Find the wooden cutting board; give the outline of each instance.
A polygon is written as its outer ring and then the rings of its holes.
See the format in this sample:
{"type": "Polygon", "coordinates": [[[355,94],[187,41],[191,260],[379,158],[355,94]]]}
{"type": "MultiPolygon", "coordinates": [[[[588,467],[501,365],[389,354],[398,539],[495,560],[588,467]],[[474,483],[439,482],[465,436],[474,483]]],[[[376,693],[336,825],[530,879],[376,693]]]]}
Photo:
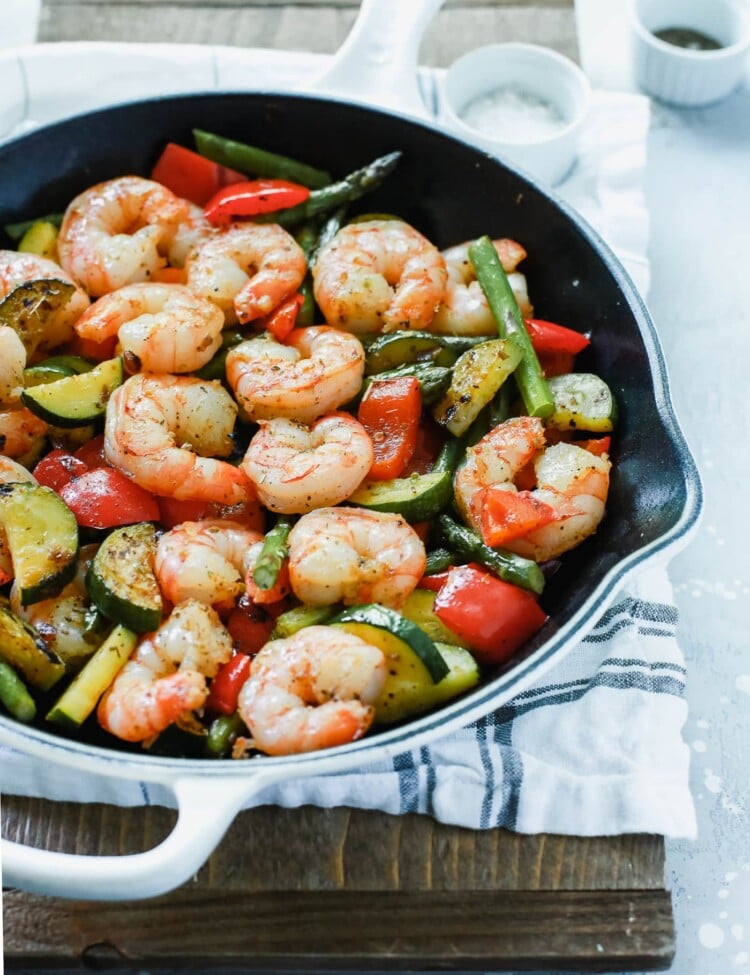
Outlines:
{"type": "MultiPolygon", "coordinates": [[[[528,970],[635,971],[669,968],[674,952],[674,930],[670,897],[663,884],[664,849],[661,837],[629,836],[590,839],[554,836],[521,836],[498,829],[482,832],[444,826],[420,815],[398,817],[343,808],[286,810],[266,807],[240,814],[211,859],[189,885],[155,900],[107,904],[53,899],[7,889],[3,897],[6,972],[33,968],[75,970],[94,968],[119,971],[263,969],[277,971],[387,970],[498,971],[528,970]]],[[[4,837],[49,849],[88,854],[127,854],[156,845],[170,830],[176,814],[156,807],[132,809],[6,797],[1,801],[4,837]]]]}

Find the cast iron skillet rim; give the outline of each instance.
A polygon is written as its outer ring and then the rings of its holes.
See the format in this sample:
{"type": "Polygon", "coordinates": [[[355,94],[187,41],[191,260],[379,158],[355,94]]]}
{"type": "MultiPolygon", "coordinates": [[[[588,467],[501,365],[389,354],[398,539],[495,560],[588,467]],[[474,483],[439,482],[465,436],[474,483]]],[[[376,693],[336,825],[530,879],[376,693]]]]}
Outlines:
{"type": "Polygon", "coordinates": [[[631,311],[646,348],[659,419],[672,442],[680,462],[686,496],[681,516],[666,533],[621,561],[608,572],[567,623],[551,637],[549,641],[515,667],[452,704],[391,731],[382,731],[361,741],[320,752],[276,758],[266,756],[249,762],[237,762],[155,756],[118,751],[63,738],[37,728],[27,728],[1,715],[0,724],[5,740],[26,752],[48,757],[50,747],[60,754],[64,765],[85,764],[89,770],[105,773],[108,767],[122,766],[164,773],[245,776],[269,768],[335,764],[339,768],[365,764],[367,753],[379,749],[391,754],[438,737],[439,727],[449,721],[453,729],[495,709],[489,705],[497,695],[509,701],[515,684],[532,680],[556,659],[560,659],[596,624],[600,611],[590,620],[592,608],[602,611],[613,602],[619,590],[639,566],[666,549],[683,547],[697,526],[703,502],[699,472],[678,422],[672,403],[666,364],[655,326],[643,301],[614,252],[584,218],[553,193],[537,184],[527,173],[442,130],[439,125],[335,98],[323,98],[301,92],[280,92],[270,89],[250,92],[218,91],[161,96],[122,103],[66,118],[0,143],[0,151],[70,122],[155,103],[233,98],[280,98],[329,104],[333,100],[359,111],[398,120],[469,149],[488,161],[506,169],[561,210],[601,257],[631,311]]]}

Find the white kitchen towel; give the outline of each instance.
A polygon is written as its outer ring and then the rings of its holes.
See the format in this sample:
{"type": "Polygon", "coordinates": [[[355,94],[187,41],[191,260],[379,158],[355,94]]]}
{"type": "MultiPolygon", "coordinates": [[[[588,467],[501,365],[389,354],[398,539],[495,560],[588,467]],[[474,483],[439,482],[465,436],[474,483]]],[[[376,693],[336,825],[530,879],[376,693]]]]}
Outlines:
{"type": "MultiPolygon", "coordinates": [[[[661,567],[639,577],[614,602],[583,641],[518,697],[474,724],[436,742],[366,768],[275,785],[254,797],[252,804],[354,806],[396,813],[422,812],[442,821],[472,828],[507,827],[517,831],[599,835],[646,831],[679,838],[695,836],[695,815],[688,787],[689,750],[680,736],[686,717],[684,661],[676,637],[676,613],[666,572],[661,567]]],[[[32,47],[0,60],[0,79],[7,78],[6,91],[19,93],[15,104],[4,104],[5,136],[86,109],[166,91],[263,89],[296,86],[322,64],[320,55],[218,48],[94,44],[32,47]]],[[[558,193],[585,216],[613,246],[643,294],[648,288],[648,222],[642,191],[649,102],[639,96],[597,92],[576,168],[558,193]]],[[[80,774],[0,748],[0,791],[62,800],[95,801],[126,805],[173,804],[170,792],[148,784],[80,774]]],[[[437,72],[423,69],[420,76],[425,103],[434,115],[439,110],[437,72]]]]}

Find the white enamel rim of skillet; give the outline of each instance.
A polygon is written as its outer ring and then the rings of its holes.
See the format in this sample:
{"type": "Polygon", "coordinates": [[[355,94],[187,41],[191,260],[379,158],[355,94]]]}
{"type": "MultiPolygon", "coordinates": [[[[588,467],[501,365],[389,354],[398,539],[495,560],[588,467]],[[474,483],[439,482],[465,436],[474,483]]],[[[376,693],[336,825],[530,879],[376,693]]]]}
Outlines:
{"type": "MultiPolygon", "coordinates": [[[[325,752],[236,763],[158,758],[120,753],[67,740],[0,718],[0,741],[22,752],[74,770],[167,786],[175,796],[179,816],[171,835],[151,850],[125,856],[86,856],[35,849],[10,841],[1,842],[4,883],[31,892],[81,899],[130,900],[151,897],[170,891],[193,876],[219,843],[238,810],[266,788],[279,781],[340,772],[387,759],[467,725],[522,691],[586,635],[626,582],[650,563],[665,562],[688,543],[698,526],[703,494],[697,469],[674,414],[663,353],[644,304],[622,266],[599,236],[569,207],[556,201],[571,221],[594,242],[642,327],[658,409],[682,463],[687,497],[681,517],[667,533],[613,567],[570,620],[539,649],[513,668],[458,702],[397,729],[325,752]]],[[[364,0],[355,26],[330,68],[307,88],[343,102],[377,102],[396,114],[425,119],[416,79],[418,49],[423,30],[442,0],[364,0]]]]}

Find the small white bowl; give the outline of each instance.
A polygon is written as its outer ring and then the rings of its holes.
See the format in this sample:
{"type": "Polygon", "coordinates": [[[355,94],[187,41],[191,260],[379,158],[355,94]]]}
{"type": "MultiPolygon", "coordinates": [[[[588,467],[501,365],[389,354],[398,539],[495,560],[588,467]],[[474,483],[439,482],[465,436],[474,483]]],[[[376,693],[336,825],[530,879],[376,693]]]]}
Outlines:
{"type": "Polygon", "coordinates": [[[647,93],[666,102],[683,106],[701,106],[720,100],[737,87],[745,73],[750,42],[750,10],[744,0],[633,0],[631,22],[633,66],[637,83],[647,93]],[[712,38],[722,45],[720,49],[706,51],[683,48],[657,38],[653,33],[668,28],[686,28],[698,31],[712,38]]]}
{"type": "Polygon", "coordinates": [[[576,160],[580,129],[589,113],[591,96],[590,84],[584,73],[568,58],[548,48],[523,43],[505,43],[485,46],[471,51],[453,63],[443,79],[442,119],[451,130],[466,140],[525,169],[541,183],[554,186],[565,178],[576,160]],[[475,100],[487,95],[504,99],[536,100],[536,104],[529,104],[529,114],[537,119],[536,124],[531,118],[513,131],[499,131],[499,123],[488,131],[466,121],[466,112],[475,100]],[[548,120],[545,106],[549,106],[558,117],[548,120]]]}

